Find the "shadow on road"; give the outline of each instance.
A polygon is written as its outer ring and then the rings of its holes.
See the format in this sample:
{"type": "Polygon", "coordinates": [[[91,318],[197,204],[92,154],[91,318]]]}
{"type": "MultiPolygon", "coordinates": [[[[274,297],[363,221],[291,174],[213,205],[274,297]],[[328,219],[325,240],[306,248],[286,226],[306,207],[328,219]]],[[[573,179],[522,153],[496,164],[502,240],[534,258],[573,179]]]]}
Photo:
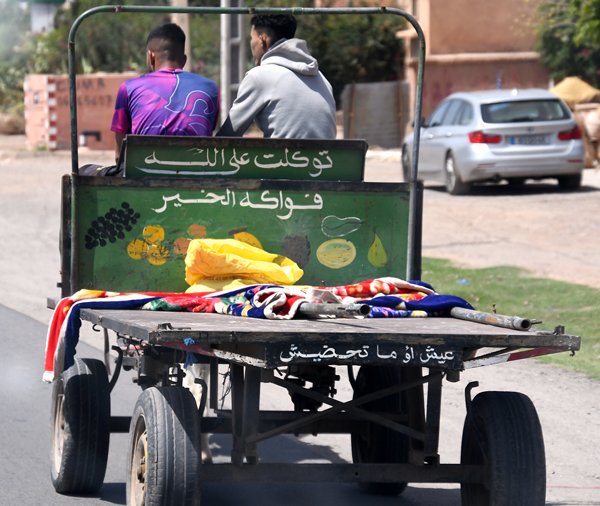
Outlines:
{"type": "MultiPolygon", "coordinates": [[[[525,196],[545,194],[576,194],[600,192],[600,189],[594,186],[582,185],[579,189],[573,190],[566,190],[560,189],[555,183],[537,182],[519,185],[503,184],[487,184],[473,185],[467,195],[459,196],[464,198],[485,196],[492,197],[521,196],[525,196]]],[[[431,184],[427,184],[424,189],[442,193],[446,193],[444,185],[431,184]]]]}

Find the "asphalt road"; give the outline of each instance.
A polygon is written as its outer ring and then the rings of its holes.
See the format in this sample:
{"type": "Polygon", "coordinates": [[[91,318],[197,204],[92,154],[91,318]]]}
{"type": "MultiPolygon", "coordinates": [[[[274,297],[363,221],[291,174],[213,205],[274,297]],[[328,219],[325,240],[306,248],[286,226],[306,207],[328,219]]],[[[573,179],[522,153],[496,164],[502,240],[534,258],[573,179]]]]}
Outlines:
{"type": "MultiPolygon", "coordinates": [[[[22,139],[0,138],[0,319],[2,336],[0,434],[0,505],[62,505],[125,504],[125,467],[127,435],[113,435],[105,483],[98,497],[67,497],[56,494],[51,486],[49,465],[50,401],[51,387],[41,381],[45,335],[50,313],[45,307],[46,296],[58,296],[56,282],[59,278],[57,244],[60,202],[60,177],[70,169],[67,153],[27,153],[22,146],[22,139]]],[[[579,375],[526,360],[469,372],[459,384],[445,384],[440,447],[443,462],[457,462],[461,428],[464,415],[463,389],[468,381],[479,380],[483,389],[522,391],[532,398],[538,410],[545,435],[548,475],[547,504],[557,506],[600,505],[600,409],[598,384],[579,375]]],[[[382,498],[363,495],[351,484],[316,484],[208,484],[203,489],[204,505],[306,505],[343,504],[347,505],[452,506],[461,504],[457,486],[412,486],[398,498],[382,498]]],[[[349,459],[349,442],[342,437],[297,438],[285,436],[259,447],[261,457],[268,461],[281,454],[291,461],[336,461],[349,459]]],[[[139,391],[124,374],[113,393],[113,415],[129,415],[139,391]]],[[[474,198],[452,199],[433,189],[427,190],[426,201],[446,210],[461,205],[474,210],[483,202],[474,198]]],[[[565,196],[541,189],[539,199],[546,207],[575,206],[585,199],[573,194],[565,196]]],[[[78,356],[99,358],[99,337],[89,331],[78,348],[78,356]]],[[[212,436],[211,445],[217,459],[227,459],[229,438],[212,436]]],[[[497,196],[494,205],[504,213],[531,200],[528,193],[505,203],[497,196]]],[[[372,168],[381,178],[398,171],[398,164],[384,160],[372,168]]],[[[98,161],[98,154],[84,155],[82,162],[98,161]]],[[[571,242],[574,251],[578,245],[567,236],[562,241],[571,242]]],[[[494,250],[495,236],[492,241],[484,241],[494,250]]],[[[577,208],[568,212],[581,216],[577,208]]],[[[590,191],[582,193],[589,202],[590,191]]],[[[280,402],[275,396],[267,402],[280,402]]],[[[579,253],[571,259],[578,262],[579,253]]]]}

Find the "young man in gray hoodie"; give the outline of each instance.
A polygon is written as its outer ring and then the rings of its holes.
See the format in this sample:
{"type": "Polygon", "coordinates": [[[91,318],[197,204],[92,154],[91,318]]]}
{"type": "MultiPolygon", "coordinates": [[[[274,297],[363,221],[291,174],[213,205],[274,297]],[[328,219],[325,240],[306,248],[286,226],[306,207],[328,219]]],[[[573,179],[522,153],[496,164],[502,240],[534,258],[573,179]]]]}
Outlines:
{"type": "Polygon", "coordinates": [[[217,135],[222,136],[241,136],[255,119],[265,137],[307,139],[311,138],[334,139],[336,135],[335,104],[331,85],[319,70],[317,60],[310,55],[305,40],[295,38],[296,21],[293,15],[254,15],[251,20],[251,51],[257,66],[247,72],[239,87],[237,96],[230,110],[229,115],[217,135]]]}

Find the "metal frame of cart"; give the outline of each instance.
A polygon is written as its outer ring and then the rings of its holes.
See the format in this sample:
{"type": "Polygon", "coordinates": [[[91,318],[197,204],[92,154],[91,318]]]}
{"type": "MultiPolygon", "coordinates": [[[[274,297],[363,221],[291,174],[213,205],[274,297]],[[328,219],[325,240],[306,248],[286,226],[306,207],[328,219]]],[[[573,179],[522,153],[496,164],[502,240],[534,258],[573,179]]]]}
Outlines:
{"type": "MultiPolygon", "coordinates": [[[[59,493],[93,493],[102,487],[111,432],[130,432],[127,504],[198,504],[203,481],[355,481],[369,492],[388,495],[401,493],[409,482],[460,482],[463,505],[543,505],[545,496],[545,463],[542,432],[532,401],[518,392],[484,392],[471,399],[472,383],[464,389],[467,408],[460,464],[441,464],[438,449],[443,380],[458,381],[463,369],[550,353],[579,350],[580,338],[564,334],[560,326],[552,333],[489,325],[453,318],[386,320],[348,318],[266,321],[217,315],[84,308],[78,316],[104,330],[106,355],[110,351],[109,330],[117,335],[115,370],[109,378],[110,365],[97,360],[79,358],[53,382],[52,482],[59,493]],[[353,463],[339,464],[260,463],[258,443],[283,434],[351,434],[353,463]],[[110,393],[123,369],[133,369],[143,390],[130,417],[113,417],[110,412],[110,393]],[[207,433],[232,434],[231,464],[206,464],[201,461],[201,436],[207,433]],[[184,384],[180,365],[190,354],[210,365],[209,383],[199,379],[202,393],[198,403],[184,384]],[[295,407],[289,411],[265,411],[260,408],[261,384],[270,383],[287,390],[295,407]],[[352,400],[335,399],[336,366],[345,366],[354,392],[352,400]],[[228,364],[231,378],[231,408],[219,406],[218,370],[228,364]],[[275,372],[285,370],[283,379],[275,372]]],[[[82,14],[74,23],[69,36],[72,160],[72,175],[65,177],[63,213],[63,296],[81,287],[78,253],[80,239],[73,210],[80,191],[97,187],[146,188],[181,185],[181,180],[95,181],[78,176],[75,70],[75,33],[83,20],[95,13],[164,12],[214,14],[289,13],[300,14],[386,14],[404,17],[417,31],[420,43],[412,175],[408,184],[387,186],[388,190],[408,193],[405,258],[407,278],[419,278],[422,189],[416,179],[425,43],[417,20],[395,8],[328,9],[101,6],[82,14]]],[[[336,186],[344,191],[358,191],[347,182],[336,186]]],[[[248,181],[237,183],[249,191],[248,181]]],[[[326,188],[325,181],[314,187],[326,188]]]]}

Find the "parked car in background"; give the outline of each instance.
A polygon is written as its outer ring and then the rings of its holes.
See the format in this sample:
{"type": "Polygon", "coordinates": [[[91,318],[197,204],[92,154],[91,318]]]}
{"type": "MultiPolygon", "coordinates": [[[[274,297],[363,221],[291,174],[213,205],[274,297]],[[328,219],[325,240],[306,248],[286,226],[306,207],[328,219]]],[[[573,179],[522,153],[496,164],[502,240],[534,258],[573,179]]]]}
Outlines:
{"type": "MultiPolygon", "coordinates": [[[[473,183],[506,181],[510,184],[522,184],[528,179],[556,178],[561,189],[571,190],[580,187],[584,162],[584,149],[581,133],[570,110],[562,100],[548,91],[540,89],[498,90],[453,93],[441,102],[421,127],[418,170],[418,180],[433,180],[443,182],[450,194],[467,194],[473,183]]],[[[405,181],[410,173],[414,133],[410,133],[404,140],[402,148],[402,162],[405,181]]]]}

